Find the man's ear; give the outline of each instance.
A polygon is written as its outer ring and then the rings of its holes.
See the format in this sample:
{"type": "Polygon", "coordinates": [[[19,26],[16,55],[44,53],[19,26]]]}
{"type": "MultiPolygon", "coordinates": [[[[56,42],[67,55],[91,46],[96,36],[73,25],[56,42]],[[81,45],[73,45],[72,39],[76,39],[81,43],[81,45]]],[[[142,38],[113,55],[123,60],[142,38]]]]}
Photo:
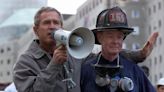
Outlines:
{"type": "Polygon", "coordinates": [[[38,36],[38,32],[37,31],[38,27],[37,26],[33,26],[33,30],[36,36],[38,36]]]}
{"type": "Polygon", "coordinates": [[[98,42],[101,43],[102,37],[102,32],[97,32],[96,34],[98,42]]]}

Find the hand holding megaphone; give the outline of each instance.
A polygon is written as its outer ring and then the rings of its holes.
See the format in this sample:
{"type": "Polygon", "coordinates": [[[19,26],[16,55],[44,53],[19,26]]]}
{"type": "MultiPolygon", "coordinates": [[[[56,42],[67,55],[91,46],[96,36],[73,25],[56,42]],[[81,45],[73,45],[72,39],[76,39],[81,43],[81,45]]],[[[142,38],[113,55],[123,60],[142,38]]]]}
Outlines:
{"type": "MultiPolygon", "coordinates": [[[[57,44],[57,45],[61,45],[61,44],[65,45],[67,50],[70,55],[78,59],[84,58],[88,56],[91,53],[94,46],[95,40],[93,32],[86,28],[82,27],[81,27],[79,28],[78,28],[72,31],[67,31],[62,29],[54,30],[52,34],[53,38],[56,40],[57,44]]],[[[69,68],[68,70],[65,64],[64,65],[64,69],[66,73],[66,78],[62,81],[65,82],[66,82],[67,87],[69,88],[73,88],[77,85],[76,84],[72,79],[72,77],[69,71],[69,68]]],[[[59,49],[56,50],[62,51],[63,50],[59,48],[59,49]]],[[[63,59],[62,62],[64,61],[63,59]]]]}
{"type": "Polygon", "coordinates": [[[86,57],[91,53],[94,46],[95,40],[93,32],[86,28],[82,27],[78,28],[72,31],[68,31],[66,30],[60,29],[53,31],[52,35],[55,40],[56,40],[57,44],[58,45],[62,44],[66,45],[67,50],[71,56],[72,56],[78,59],[84,58],[86,57]]]}
{"type": "Polygon", "coordinates": [[[67,56],[66,49],[64,45],[61,45],[54,51],[53,56],[53,60],[56,60],[54,62],[57,64],[62,64],[67,61],[67,56]]]}

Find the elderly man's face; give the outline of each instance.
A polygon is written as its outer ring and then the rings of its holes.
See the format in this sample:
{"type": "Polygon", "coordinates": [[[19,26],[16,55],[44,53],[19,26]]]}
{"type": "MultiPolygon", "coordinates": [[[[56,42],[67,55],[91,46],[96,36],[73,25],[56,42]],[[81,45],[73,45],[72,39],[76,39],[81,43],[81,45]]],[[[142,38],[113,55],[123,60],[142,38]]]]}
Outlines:
{"type": "Polygon", "coordinates": [[[108,53],[109,54],[117,54],[121,51],[123,42],[124,35],[123,32],[120,31],[116,29],[104,29],[106,30],[102,32],[98,32],[97,34],[99,41],[100,42],[102,46],[102,50],[108,53]]]}

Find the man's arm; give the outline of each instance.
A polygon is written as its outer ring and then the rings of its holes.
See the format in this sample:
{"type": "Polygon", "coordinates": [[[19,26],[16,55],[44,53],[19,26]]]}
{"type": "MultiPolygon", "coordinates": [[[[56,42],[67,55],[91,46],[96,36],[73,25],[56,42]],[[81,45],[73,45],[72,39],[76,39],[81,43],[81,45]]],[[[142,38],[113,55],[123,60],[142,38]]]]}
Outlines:
{"type": "Polygon", "coordinates": [[[126,50],[124,49],[121,53],[121,54],[131,60],[135,61],[135,63],[139,63],[144,61],[151,53],[153,49],[153,47],[156,41],[158,36],[158,32],[153,32],[149,37],[143,48],[140,49],[135,51],[126,50]]]}
{"type": "Polygon", "coordinates": [[[55,88],[55,91],[60,90],[60,92],[63,92],[63,89],[65,89],[64,83],[61,80],[63,79],[62,74],[62,65],[57,65],[51,62],[49,64],[45,69],[39,69],[41,68],[37,63],[31,56],[26,55],[22,55],[19,60],[16,64],[14,68],[14,75],[13,79],[15,84],[18,91],[19,92],[47,92],[45,91],[53,92],[55,88]],[[60,87],[60,88],[57,87],[61,86],[60,87]]]}
{"type": "Polygon", "coordinates": [[[141,55],[146,58],[146,57],[150,55],[153,49],[153,47],[156,42],[158,36],[158,32],[153,32],[148,39],[144,46],[140,51],[141,51],[141,55]]]}

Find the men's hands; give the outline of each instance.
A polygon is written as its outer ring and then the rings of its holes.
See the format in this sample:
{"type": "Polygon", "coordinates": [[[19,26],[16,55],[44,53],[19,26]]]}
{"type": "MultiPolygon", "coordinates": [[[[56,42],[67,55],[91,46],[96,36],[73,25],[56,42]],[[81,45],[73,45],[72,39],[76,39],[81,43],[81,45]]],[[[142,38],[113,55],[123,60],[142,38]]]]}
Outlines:
{"type": "Polygon", "coordinates": [[[154,32],[150,35],[152,36],[149,36],[149,37],[143,48],[141,49],[141,53],[143,57],[146,57],[150,55],[153,49],[153,47],[156,41],[159,34],[157,33],[159,32],[154,32]]]}
{"type": "Polygon", "coordinates": [[[59,46],[54,52],[53,55],[53,59],[54,63],[58,64],[62,64],[67,61],[67,54],[66,47],[63,45],[59,46]]]}

